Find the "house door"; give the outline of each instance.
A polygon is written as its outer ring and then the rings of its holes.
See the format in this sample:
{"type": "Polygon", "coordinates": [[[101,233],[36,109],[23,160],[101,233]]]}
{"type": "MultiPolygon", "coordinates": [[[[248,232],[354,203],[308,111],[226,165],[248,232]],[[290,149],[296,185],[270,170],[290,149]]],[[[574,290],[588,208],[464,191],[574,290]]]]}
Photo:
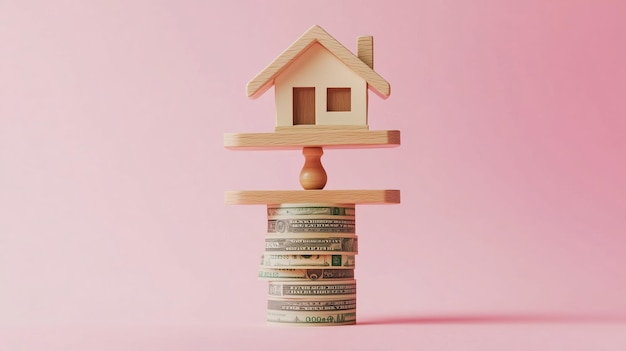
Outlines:
{"type": "Polygon", "coordinates": [[[300,88],[293,87],[293,125],[310,125],[315,124],[315,87],[298,87],[300,88]]]}

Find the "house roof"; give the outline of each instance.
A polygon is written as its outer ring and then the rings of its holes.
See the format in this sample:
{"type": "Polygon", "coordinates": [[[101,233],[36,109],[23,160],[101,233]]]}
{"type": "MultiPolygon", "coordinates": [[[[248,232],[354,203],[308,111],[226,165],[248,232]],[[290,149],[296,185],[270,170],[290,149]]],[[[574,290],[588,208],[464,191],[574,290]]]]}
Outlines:
{"type": "Polygon", "coordinates": [[[314,25],[284,51],[275,59],[262,71],[247,83],[247,96],[254,98],[260,96],[274,84],[274,80],[286,67],[297,59],[302,54],[315,43],[319,43],[326,49],[352,70],[366,81],[370,89],[383,98],[387,98],[390,93],[390,86],[388,82],[371,68],[318,25],[314,25]]]}

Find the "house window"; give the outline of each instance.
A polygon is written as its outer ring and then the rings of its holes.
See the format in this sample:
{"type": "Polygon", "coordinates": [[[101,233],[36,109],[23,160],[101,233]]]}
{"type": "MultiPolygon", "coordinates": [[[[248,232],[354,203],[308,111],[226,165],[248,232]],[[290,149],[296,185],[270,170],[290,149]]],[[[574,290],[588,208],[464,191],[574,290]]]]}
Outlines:
{"type": "Polygon", "coordinates": [[[327,111],[351,111],[351,88],[327,88],[327,111]]]}

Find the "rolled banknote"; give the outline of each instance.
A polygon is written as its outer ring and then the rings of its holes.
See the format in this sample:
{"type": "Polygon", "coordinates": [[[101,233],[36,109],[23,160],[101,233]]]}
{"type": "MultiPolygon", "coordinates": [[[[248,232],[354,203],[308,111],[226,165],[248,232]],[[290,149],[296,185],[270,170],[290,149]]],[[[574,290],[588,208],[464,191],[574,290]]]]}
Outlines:
{"type": "Polygon", "coordinates": [[[261,266],[271,268],[316,268],[320,267],[349,268],[355,269],[355,255],[351,254],[321,255],[295,255],[273,254],[266,254],[261,256],[261,266]]]}
{"type": "Polygon", "coordinates": [[[324,280],[322,281],[297,281],[291,282],[271,281],[267,284],[269,288],[268,292],[269,296],[273,296],[291,298],[305,298],[314,297],[318,298],[327,297],[334,297],[341,296],[352,297],[356,296],[356,280],[350,280],[332,281],[324,280]]]}
{"type": "Polygon", "coordinates": [[[339,325],[356,324],[356,310],[335,311],[319,312],[297,311],[287,311],[267,310],[267,321],[270,323],[285,323],[295,325],[311,326],[318,325],[339,325]]]}
{"type": "Polygon", "coordinates": [[[294,237],[272,236],[267,235],[265,239],[265,251],[269,253],[304,254],[310,254],[326,252],[331,253],[352,253],[356,254],[358,251],[358,239],[356,235],[342,236],[319,236],[312,237],[304,236],[294,237]]]}
{"type": "Polygon", "coordinates": [[[301,216],[320,215],[343,216],[355,216],[355,204],[317,204],[313,203],[309,204],[270,204],[267,208],[268,217],[277,216],[301,216]]]}
{"type": "Polygon", "coordinates": [[[268,300],[267,310],[290,311],[322,312],[334,311],[351,310],[356,309],[356,298],[326,299],[294,299],[271,297],[268,300]]]}
{"type": "Polygon", "coordinates": [[[261,267],[259,270],[258,277],[262,279],[275,280],[307,280],[338,279],[354,279],[354,269],[340,269],[332,268],[310,269],[278,269],[261,267]]]}
{"type": "Polygon", "coordinates": [[[333,218],[284,218],[282,219],[268,219],[268,233],[355,233],[355,219],[333,218]]]}

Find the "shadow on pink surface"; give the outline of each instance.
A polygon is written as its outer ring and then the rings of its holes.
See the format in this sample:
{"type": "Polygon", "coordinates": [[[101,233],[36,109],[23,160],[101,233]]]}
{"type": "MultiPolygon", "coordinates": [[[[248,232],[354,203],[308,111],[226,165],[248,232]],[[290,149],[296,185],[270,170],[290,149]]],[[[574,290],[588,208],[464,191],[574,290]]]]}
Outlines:
{"type": "Polygon", "coordinates": [[[503,313],[499,314],[481,314],[437,315],[395,316],[372,318],[370,319],[366,318],[360,319],[356,324],[363,325],[391,325],[414,324],[545,324],[626,324],[626,313],[622,314],[560,314],[556,313],[552,314],[533,313],[523,314],[512,314],[503,313]]]}

